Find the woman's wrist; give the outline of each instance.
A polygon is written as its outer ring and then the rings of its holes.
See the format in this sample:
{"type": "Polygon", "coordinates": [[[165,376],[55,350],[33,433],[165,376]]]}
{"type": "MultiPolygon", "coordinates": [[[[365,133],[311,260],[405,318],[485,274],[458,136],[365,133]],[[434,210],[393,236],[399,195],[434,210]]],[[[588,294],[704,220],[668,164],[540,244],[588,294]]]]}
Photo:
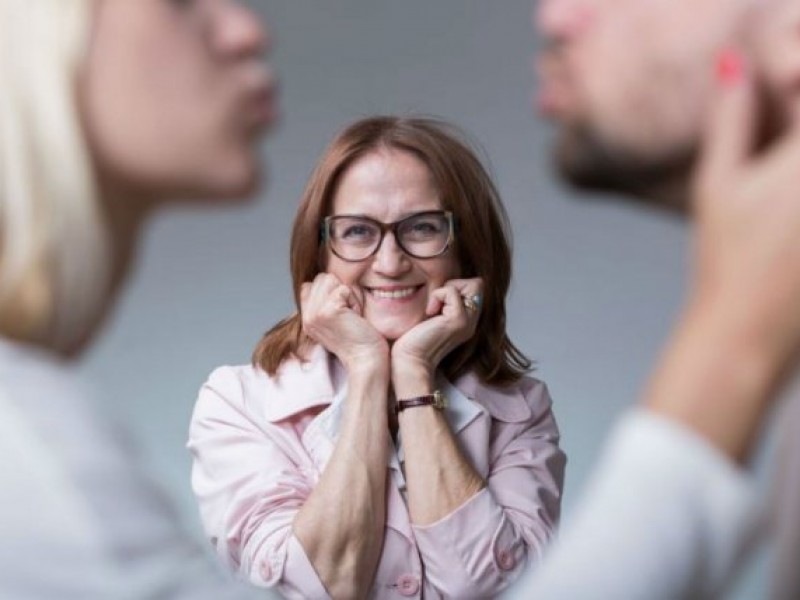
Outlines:
{"type": "Polygon", "coordinates": [[[372,351],[358,353],[353,355],[339,357],[350,379],[357,378],[362,378],[383,377],[388,380],[390,373],[390,363],[388,347],[384,349],[379,348],[372,351]]]}
{"type": "Polygon", "coordinates": [[[409,398],[429,394],[435,390],[435,372],[430,366],[419,362],[401,359],[395,359],[393,356],[391,374],[391,379],[394,392],[397,399],[409,398]]]}

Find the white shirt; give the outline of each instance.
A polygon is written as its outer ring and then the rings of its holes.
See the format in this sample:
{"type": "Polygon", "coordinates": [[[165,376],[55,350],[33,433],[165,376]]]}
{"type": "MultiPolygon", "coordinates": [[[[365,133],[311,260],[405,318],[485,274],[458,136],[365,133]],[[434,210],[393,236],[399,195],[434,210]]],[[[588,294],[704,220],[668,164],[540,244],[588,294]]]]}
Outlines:
{"type": "Polygon", "coordinates": [[[627,415],[616,428],[571,521],[538,569],[522,578],[508,596],[514,600],[526,598],[568,600],[583,600],[597,598],[620,600],[674,600],[718,597],[732,580],[741,559],[757,536],[761,514],[756,487],[751,474],[739,468],[703,439],[673,422],[639,408],[627,415]]]}
{"type": "Polygon", "coordinates": [[[0,340],[0,598],[19,600],[195,599],[274,598],[273,594],[238,583],[227,576],[193,536],[181,528],[178,512],[157,485],[141,471],[135,454],[121,431],[97,415],[70,369],[43,353],[0,340]]]}

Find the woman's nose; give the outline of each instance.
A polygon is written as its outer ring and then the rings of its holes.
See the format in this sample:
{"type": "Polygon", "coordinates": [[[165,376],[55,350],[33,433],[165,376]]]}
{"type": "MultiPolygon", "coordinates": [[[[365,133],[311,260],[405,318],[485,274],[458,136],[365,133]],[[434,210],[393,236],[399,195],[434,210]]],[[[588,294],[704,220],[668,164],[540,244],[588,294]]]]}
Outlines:
{"type": "Polygon", "coordinates": [[[373,258],[372,269],[386,276],[396,276],[405,273],[411,265],[410,258],[397,243],[396,239],[393,233],[387,232],[373,258]]]}

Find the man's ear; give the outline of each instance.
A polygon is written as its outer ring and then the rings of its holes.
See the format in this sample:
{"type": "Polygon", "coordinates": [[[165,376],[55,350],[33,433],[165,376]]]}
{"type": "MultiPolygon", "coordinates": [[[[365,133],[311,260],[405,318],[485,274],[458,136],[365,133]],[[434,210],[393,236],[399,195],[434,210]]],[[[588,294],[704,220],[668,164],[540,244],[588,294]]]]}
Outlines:
{"type": "Polygon", "coordinates": [[[764,87],[769,112],[767,116],[774,133],[778,133],[790,123],[800,124],[800,0],[768,0],[760,3],[753,13],[751,44],[752,42],[754,74],[764,87]]]}

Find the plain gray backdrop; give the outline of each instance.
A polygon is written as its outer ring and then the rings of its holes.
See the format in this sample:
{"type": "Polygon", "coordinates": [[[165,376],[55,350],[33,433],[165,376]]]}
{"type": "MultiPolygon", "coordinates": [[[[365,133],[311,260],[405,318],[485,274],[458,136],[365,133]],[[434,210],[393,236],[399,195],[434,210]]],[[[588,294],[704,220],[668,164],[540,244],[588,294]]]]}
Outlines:
{"type": "MultiPolygon", "coordinates": [[[[569,461],[564,504],[566,520],[617,416],[637,399],[682,301],[686,275],[688,228],[682,223],[612,199],[578,195],[563,187],[551,170],[548,152],[550,129],[534,114],[531,99],[535,86],[530,63],[537,43],[531,28],[531,0],[477,1],[453,0],[409,0],[390,2],[343,0],[328,3],[295,0],[252,3],[266,17],[275,40],[271,59],[280,76],[282,121],[264,145],[263,157],[268,169],[267,187],[257,199],[220,208],[178,209],[159,216],[147,230],[139,266],[105,335],[84,362],[82,369],[101,386],[108,409],[129,423],[142,445],[147,459],[183,508],[188,522],[200,532],[189,481],[190,459],[183,446],[196,392],[214,366],[247,362],[260,334],[293,309],[288,263],[289,232],[296,204],[315,160],[336,131],[354,119],[376,113],[437,115],[458,124],[480,143],[508,209],[514,229],[515,275],[508,306],[511,338],[537,363],[535,375],[549,384],[569,461]]],[[[744,577],[736,598],[753,598],[763,579],[763,560],[744,577]]]]}

